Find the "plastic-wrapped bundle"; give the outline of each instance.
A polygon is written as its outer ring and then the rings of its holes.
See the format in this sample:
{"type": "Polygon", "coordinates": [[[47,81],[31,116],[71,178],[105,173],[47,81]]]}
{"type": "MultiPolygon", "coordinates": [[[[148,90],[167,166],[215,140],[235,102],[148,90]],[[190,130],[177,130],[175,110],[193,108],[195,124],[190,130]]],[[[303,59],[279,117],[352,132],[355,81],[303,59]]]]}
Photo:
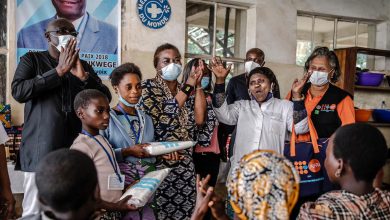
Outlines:
{"type": "Polygon", "coordinates": [[[177,141],[173,142],[151,142],[149,146],[145,147],[145,149],[150,155],[155,156],[161,155],[174,152],[179,150],[183,150],[194,146],[197,142],[193,141],[177,141]]]}
{"type": "Polygon", "coordinates": [[[129,195],[133,195],[132,196],[130,200],[128,200],[128,204],[131,204],[137,207],[137,208],[145,206],[150,199],[153,195],[159,186],[169,173],[171,169],[172,168],[165,168],[165,169],[154,171],[148,173],[139,180],[139,182],[130,187],[122,196],[121,199],[129,195]]]}

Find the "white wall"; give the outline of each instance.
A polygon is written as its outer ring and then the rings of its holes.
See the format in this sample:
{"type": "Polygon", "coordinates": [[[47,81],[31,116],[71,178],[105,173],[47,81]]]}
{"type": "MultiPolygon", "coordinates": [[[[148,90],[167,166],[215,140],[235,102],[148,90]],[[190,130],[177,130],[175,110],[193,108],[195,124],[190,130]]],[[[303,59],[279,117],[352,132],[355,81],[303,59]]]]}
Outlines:
{"type": "Polygon", "coordinates": [[[170,43],[178,47],[184,57],[185,39],[185,13],[186,3],[182,0],[174,0],[169,1],[172,8],[172,12],[170,20],[163,28],[155,30],[148,28],[141,23],[138,14],[136,6],[137,0],[129,0],[131,1],[126,1],[122,23],[122,62],[133,62],[140,66],[142,72],[145,78],[149,78],[154,77],[155,73],[153,65],[153,55],[156,48],[163,43],[170,43]]]}
{"type": "Polygon", "coordinates": [[[247,28],[248,26],[246,44],[247,48],[258,47],[264,50],[266,58],[266,65],[272,68],[277,75],[281,88],[282,95],[286,95],[289,90],[293,79],[301,76],[303,72],[303,68],[295,65],[296,54],[297,24],[297,11],[302,11],[340,16],[352,17],[368,19],[382,20],[384,21],[378,28],[376,36],[377,38],[377,47],[383,49],[390,49],[390,24],[389,19],[390,1],[382,0],[342,0],[277,0],[256,0],[248,11],[247,28]]]}
{"type": "MultiPolygon", "coordinates": [[[[282,97],[290,90],[293,79],[302,76],[303,68],[295,65],[296,41],[296,16],[298,10],[340,16],[356,17],[370,19],[385,20],[377,29],[377,47],[384,49],[390,49],[390,24],[389,19],[390,1],[383,0],[269,0],[233,0],[229,1],[218,1],[225,3],[243,4],[250,7],[247,13],[246,49],[258,47],[264,50],[266,55],[266,65],[274,70],[279,81],[282,97]]],[[[172,14],[170,20],[164,28],[157,30],[147,28],[140,22],[136,8],[136,0],[123,1],[122,26],[122,62],[133,62],[140,66],[144,79],[154,77],[155,73],[152,61],[154,51],[158,45],[168,42],[177,46],[183,55],[185,47],[185,0],[170,0],[172,14]]],[[[12,106],[12,119],[14,124],[21,124],[23,120],[23,106],[9,98],[12,106]]],[[[14,69],[10,69],[9,73],[8,88],[13,77],[14,69]]],[[[115,94],[112,104],[116,102],[115,94]]],[[[390,104],[390,99],[385,101],[390,104]]],[[[378,102],[374,98],[373,103],[378,102]]],[[[383,95],[377,98],[382,99],[383,95]]],[[[105,82],[108,86],[110,82],[105,82]]],[[[388,95],[384,97],[389,99],[388,95]]]]}

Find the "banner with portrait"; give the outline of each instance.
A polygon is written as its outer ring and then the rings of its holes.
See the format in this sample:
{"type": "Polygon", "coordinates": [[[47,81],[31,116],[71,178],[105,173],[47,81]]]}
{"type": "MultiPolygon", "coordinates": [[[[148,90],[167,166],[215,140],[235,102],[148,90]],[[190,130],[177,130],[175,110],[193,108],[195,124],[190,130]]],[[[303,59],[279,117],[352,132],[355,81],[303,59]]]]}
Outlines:
{"type": "Polygon", "coordinates": [[[121,21],[121,0],[69,0],[65,1],[61,0],[17,0],[16,20],[17,42],[17,61],[19,62],[21,56],[30,51],[38,51],[47,50],[49,43],[45,36],[46,29],[49,22],[57,18],[66,18],[72,22],[77,32],[77,47],[80,48],[80,59],[87,61],[94,69],[97,74],[103,79],[107,79],[112,70],[120,63],[121,21]]]}

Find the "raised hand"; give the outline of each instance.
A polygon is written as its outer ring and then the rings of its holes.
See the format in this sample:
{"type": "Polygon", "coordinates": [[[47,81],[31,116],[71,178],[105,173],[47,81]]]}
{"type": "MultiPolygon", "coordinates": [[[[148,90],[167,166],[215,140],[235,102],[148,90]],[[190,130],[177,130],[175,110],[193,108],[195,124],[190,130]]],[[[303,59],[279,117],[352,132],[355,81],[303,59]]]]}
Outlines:
{"type": "Polygon", "coordinates": [[[214,219],[221,220],[229,220],[228,216],[226,215],[225,210],[224,202],[214,191],[213,187],[208,186],[208,183],[212,176],[208,175],[204,178],[200,179],[200,175],[197,175],[197,199],[194,211],[191,220],[195,220],[202,219],[209,208],[210,208],[214,219]]]}
{"type": "Polygon", "coordinates": [[[299,98],[301,97],[301,93],[304,86],[308,80],[311,74],[312,73],[306,72],[300,80],[296,79],[293,81],[292,86],[292,96],[295,98],[299,98]]]}
{"type": "Polygon", "coordinates": [[[227,68],[225,68],[220,57],[214,57],[211,61],[210,66],[209,64],[209,69],[213,72],[216,77],[216,83],[219,84],[224,83],[225,80],[231,69],[231,64],[228,65],[227,68]]]}
{"type": "Polygon", "coordinates": [[[76,46],[77,42],[75,38],[71,38],[66,45],[66,48],[61,47],[61,51],[59,57],[58,66],[57,64],[56,70],[59,76],[63,76],[73,68],[74,68],[76,60],[78,59],[78,55],[79,49],[76,49],[76,46]]]}
{"type": "Polygon", "coordinates": [[[201,180],[199,175],[196,176],[197,189],[196,187],[197,194],[195,207],[192,215],[191,220],[202,220],[207,212],[209,208],[209,203],[213,194],[213,187],[209,187],[205,190],[203,186],[207,185],[208,180],[210,179],[210,178],[209,174],[206,178],[207,180],[203,179],[201,180]]]}
{"type": "Polygon", "coordinates": [[[199,85],[200,85],[201,80],[203,75],[203,72],[205,67],[202,60],[199,60],[198,67],[195,68],[195,66],[192,67],[190,75],[186,82],[186,84],[188,84],[192,86],[199,85]]]}

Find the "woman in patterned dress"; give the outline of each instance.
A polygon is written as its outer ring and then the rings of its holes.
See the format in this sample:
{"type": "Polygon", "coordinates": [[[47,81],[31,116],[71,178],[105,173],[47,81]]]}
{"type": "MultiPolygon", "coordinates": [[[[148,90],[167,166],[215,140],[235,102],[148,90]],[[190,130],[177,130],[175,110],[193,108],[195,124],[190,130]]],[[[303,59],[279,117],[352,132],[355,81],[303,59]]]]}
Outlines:
{"type": "MultiPolygon", "coordinates": [[[[193,70],[185,84],[180,87],[177,79],[181,72],[181,57],[180,53],[176,47],[170,44],[163,44],[156,49],[154,56],[154,66],[157,72],[155,78],[143,81],[142,86],[143,110],[152,117],[155,131],[155,141],[183,141],[194,140],[194,130],[196,125],[200,125],[204,123],[206,106],[206,102],[203,90],[195,90],[195,102],[187,102],[188,98],[195,89],[195,86],[200,86],[200,82],[202,77],[204,67],[202,62],[197,69],[193,70]]],[[[155,195],[155,208],[156,218],[160,220],[167,219],[190,219],[195,203],[196,190],[195,187],[195,173],[192,155],[192,149],[188,149],[183,151],[171,153],[158,158],[157,167],[162,168],[168,167],[173,168],[169,175],[160,186],[155,195]]]]}
{"type": "MultiPolygon", "coordinates": [[[[195,139],[198,143],[196,145],[194,149],[193,156],[195,167],[196,174],[199,174],[201,178],[205,178],[209,174],[211,179],[209,180],[208,185],[214,187],[216,184],[219,170],[220,158],[220,151],[217,138],[216,139],[217,131],[218,121],[215,113],[212,106],[212,95],[211,93],[212,89],[211,72],[208,68],[204,68],[203,74],[201,82],[201,87],[197,87],[196,90],[201,89],[204,91],[206,99],[206,108],[205,123],[200,126],[197,126],[195,130],[195,139]]],[[[183,72],[183,76],[182,83],[186,82],[191,73],[191,69],[198,66],[201,61],[205,67],[205,61],[198,58],[195,58],[188,62],[184,68],[183,72]]],[[[192,93],[189,99],[189,102],[195,102],[195,92],[192,93]]]]}

